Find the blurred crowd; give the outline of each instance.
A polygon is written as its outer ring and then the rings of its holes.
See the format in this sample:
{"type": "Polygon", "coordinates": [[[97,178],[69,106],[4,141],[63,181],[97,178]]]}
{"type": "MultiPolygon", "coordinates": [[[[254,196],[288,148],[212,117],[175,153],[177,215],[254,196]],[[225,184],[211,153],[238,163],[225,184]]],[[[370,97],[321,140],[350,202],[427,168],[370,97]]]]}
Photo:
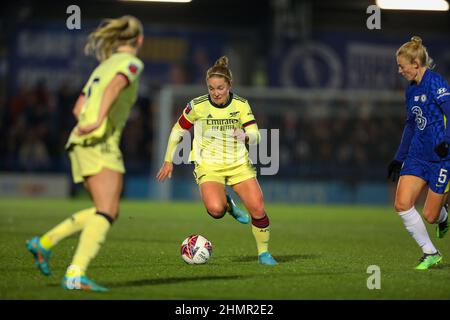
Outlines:
{"type": "MultiPolygon", "coordinates": [[[[54,172],[62,172],[70,168],[69,161],[64,149],[65,144],[72,129],[77,124],[72,112],[73,107],[80,93],[80,88],[73,88],[68,83],[64,84],[56,91],[49,90],[44,82],[40,82],[32,87],[23,86],[18,89],[16,94],[7,99],[0,107],[0,132],[2,139],[0,146],[1,157],[0,164],[0,171],[54,172]]],[[[151,106],[149,99],[140,97],[133,109],[123,134],[123,147],[124,155],[131,170],[138,171],[149,168],[152,146],[151,147],[153,134],[151,127],[151,119],[149,115],[151,106]]]]}
{"type": "MultiPolygon", "coordinates": [[[[271,114],[265,113],[264,109],[259,110],[253,103],[253,109],[260,128],[278,128],[280,133],[280,168],[278,177],[294,178],[328,179],[332,177],[339,178],[365,178],[369,179],[384,178],[384,168],[393,156],[400,140],[404,123],[403,112],[399,112],[389,116],[378,113],[363,117],[359,116],[335,117],[331,115],[317,118],[309,118],[293,111],[286,113],[271,114]]],[[[72,87],[67,83],[62,85],[58,90],[52,91],[48,89],[45,82],[41,81],[32,87],[21,86],[15,94],[4,101],[0,107],[0,132],[2,139],[0,146],[1,157],[0,164],[0,171],[55,172],[70,172],[69,162],[64,147],[71,130],[76,123],[71,111],[81,89],[72,87]]],[[[140,97],[132,111],[124,131],[121,145],[128,173],[134,174],[147,174],[155,167],[152,163],[155,150],[153,120],[158,107],[154,103],[157,99],[157,90],[146,97],[140,97]]],[[[391,107],[402,109],[398,105],[391,107]]]]}
{"type": "Polygon", "coordinates": [[[339,118],[327,117],[319,119],[310,119],[290,114],[285,115],[280,118],[270,117],[270,125],[275,126],[279,123],[280,133],[280,167],[279,176],[286,178],[298,177],[314,179],[326,179],[335,178],[339,179],[380,180],[384,178],[386,164],[391,160],[397,149],[402,133],[404,120],[401,113],[393,117],[375,117],[367,118],[351,117],[339,118]]]}

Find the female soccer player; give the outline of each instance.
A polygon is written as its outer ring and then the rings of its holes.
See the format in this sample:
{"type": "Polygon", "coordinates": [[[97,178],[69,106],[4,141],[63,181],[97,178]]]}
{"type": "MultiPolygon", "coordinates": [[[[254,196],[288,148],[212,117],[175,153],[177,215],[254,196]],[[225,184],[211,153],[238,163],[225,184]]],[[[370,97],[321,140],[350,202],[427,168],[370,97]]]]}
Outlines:
{"type": "Polygon", "coordinates": [[[406,90],[407,117],[401,142],[397,152],[388,169],[388,176],[394,181],[400,176],[398,183],[395,201],[395,209],[400,216],[406,229],[423,251],[423,255],[415,269],[424,270],[441,263],[442,257],[431,241],[421,217],[414,206],[423,188],[428,184],[428,191],[423,213],[425,220],[431,224],[437,224],[437,237],[442,239],[448,230],[448,213],[445,205],[449,188],[450,158],[448,153],[450,141],[450,126],[445,124],[450,115],[450,99],[449,86],[443,77],[429,69],[433,63],[422,43],[421,38],[414,36],[410,41],[404,44],[398,49],[396,56],[399,73],[410,82],[406,90]]]}
{"type": "Polygon", "coordinates": [[[37,266],[43,274],[50,275],[49,260],[52,248],[60,241],[78,231],[82,231],[76,252],[62,282],[62,288],[96,291],[106,291],[107,289],[95,283],[86,276],[86,271],[90,262],[97,254],[112,223],[118,218],[119,204],[125,170],[119,145],[120,138],[131,108],[137,98],[138,80],[143,68],[143,62],[136,55],[144,40],[142,23],[133,16],[123,16],[116,19],[107,19],[93,32],[89,35],[85,50],[86,54],[94,53],[100,62],[91,75],[74,107],[73,112],[78,121],[70,136],[66,145],[71,162],[73,179],[75,183],[83,182],[94,203],[94,207],[79,211],[40,237],[35,237],[27,242],[27,248],[33,254],[37,266]]]}
{"type": "Polygon", "coordinates": [[[269,219],[264,209],[262,192],[256,178],[256,172],[250,161],[245,144],[257,144],[260,139],[259,131],[248,101],[231,92],[232,74],[228,66],[228,57],[222,57],[207,71],[206,80],[209,94],[198,97],[188,103],[179,119],[174,125],[170,135],[164,162],[156,177],[161,182],[172,175],[173,167],[172,160],[177,144],[181,142],[183,133],[194,125],[194,138],[190,158],[195,164],[194,176],[199,187],[200,194],[207,211],[214,219],[221,219],[227,211],[238,221],[245,224],[249,222],[248,214],[243,210],[237,207],[231,197],[225,193],[225,185],[231,185],[233,189],[238,195],[251,215],[252,230],[257,246],[259,263],[266,265],[278,264],[268,251],[268,244],[270,235],[269,226],[269,219]]]}

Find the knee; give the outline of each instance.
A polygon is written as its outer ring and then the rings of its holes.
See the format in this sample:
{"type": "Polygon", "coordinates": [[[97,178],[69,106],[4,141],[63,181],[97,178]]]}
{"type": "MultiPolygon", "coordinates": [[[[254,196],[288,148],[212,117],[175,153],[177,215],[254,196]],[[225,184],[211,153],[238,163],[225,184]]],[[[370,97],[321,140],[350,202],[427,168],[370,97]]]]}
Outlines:
{"type": "Polygon", "coordinates": [[[260,219],[264,217],[266,214],[263,203],[262,198],[261,201],[257,201],[251,205],[248,209],[248,210],[252,217],[256,219],[260,219]]]}
{"type": "Polygon", "coordinates": [[[402,199],[396,199],[394,205],[396,212],[403,212],[408,210],[412,208],[413,207],[413,203],[411,203],[402,199]]]}
{"type": "Polygon", "coordinates": [[[426,221],[430,224],[435,224],[439,216],[439,214],[436,214],[430,210],[426,208],[425,208],[423,212],[423,216],[426,221]]]}
{"type": "Polygon", "coordinates": [[[104,201],[96,205],[96,210],[105,214],[112,218],[113,220],[117,220],[119,215],[120,204],[119,201],[112,201],[108,202],[104,201]]]}
{"type": "Polygon", "coordinates": [[[226,211],[226,204],[222,204],[222,203],[217,202],[215,203],[209,203],[205,206],[207,211],[209,215],[216,219],[220,219],[221,218],[225,215],[226,211]]]}
{"type": "Polygon", "coordinates": [[[118,213],[115,215],[114,215],[104,212],[98,210],[97,209],[96,214],[105,218],[111,225],[116,221],[118,217],[118,213]]]}

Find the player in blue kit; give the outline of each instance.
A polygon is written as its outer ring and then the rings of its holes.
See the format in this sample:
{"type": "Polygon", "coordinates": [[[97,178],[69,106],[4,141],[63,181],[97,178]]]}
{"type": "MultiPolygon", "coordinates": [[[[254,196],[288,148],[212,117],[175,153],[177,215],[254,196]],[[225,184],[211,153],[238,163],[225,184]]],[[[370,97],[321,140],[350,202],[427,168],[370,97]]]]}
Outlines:
{"type": "Polygon", "coordinates": [[[448,84],[444,78],[437,73],[429,70],[433,63],[422,43],[421,38],[414,36],[410,41],[402,45],[396,53],[398,72],[411,83],[406,90],[407,117],[400,145],[394,158],[389,165],[388,175],[394,182],[399,176],[395,200],[395,209],[401,218],[406,229],[423,251],[423,255],[415,269],[424,270],[436,265],[442,261],[442,257],[430,239],[422,219],[414,205],[424,187],[428,185],[428,191],[422,215],[429,224],[436,224],[437,238],[443,238],[449,229],[448,222],[448,215],[446,202],[449,189],[450,161],[449,149],[450,143],[450,126],[446,124],[450,114],[450,94],[448,84]]]}

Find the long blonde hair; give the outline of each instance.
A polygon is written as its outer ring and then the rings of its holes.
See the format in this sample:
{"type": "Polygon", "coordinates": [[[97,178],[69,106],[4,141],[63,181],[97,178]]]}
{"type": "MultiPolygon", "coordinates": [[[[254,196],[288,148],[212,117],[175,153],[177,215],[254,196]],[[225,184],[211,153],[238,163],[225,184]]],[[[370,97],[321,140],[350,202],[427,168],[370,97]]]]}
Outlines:
{"type": "Polygon", "coordinates": [[[206,80],[214,76],[217,76],[225,78],[229,85],[231,85],[232,79],[232,73],[228,66],[228,59],[226,56],[222,56],[215,62],[214,66],[208,69],[207,72],[206,76],[206,80]]]}
{"type": "Polygon", "coordinates": [[[103,61],[110,57],[112,54],[119,46],[126,45],[136,46],[138,36],[143,34],[143,27],[141,22],[136,18],[130,15],[126,15],[115,19],[107,19],[103,20],[99,27],[90,34],[84,49],[86,55],[94,54],[99,61],[103,61]]]}
{"type": "Polygon", "coordinates": [[[420,63],[421,67],[433,68],[434,66],[433,60],[428,54],[426,47],[422,43],[422,39],[417,36],[413,36],[410,41],[403,44],[397,51],[395,56],[402,56],[409,60],[410,63],[417,59],[420,63]]]}

